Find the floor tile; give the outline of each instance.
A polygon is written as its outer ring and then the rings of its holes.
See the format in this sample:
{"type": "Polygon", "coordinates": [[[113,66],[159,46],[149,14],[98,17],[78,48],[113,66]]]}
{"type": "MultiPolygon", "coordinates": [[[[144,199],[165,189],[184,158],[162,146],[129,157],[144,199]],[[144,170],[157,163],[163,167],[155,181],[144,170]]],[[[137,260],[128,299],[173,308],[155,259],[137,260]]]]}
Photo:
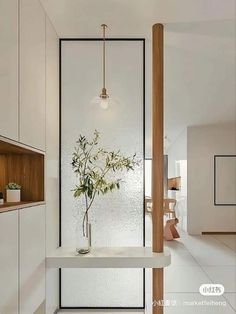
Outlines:
{"type": "Polygon", "coordinates": [[[185,266],[183,265],[190,266],[196,266],[198,265],[196,261],[181,241],[182,240],[177,240],[173,241],[165,241],[164,246],[169,249],[171,253],[171,263],[172,265],[181,266],[185,266]]]}
{"type": "Polygon", "coordinates": [[[214,239],[215,238],[222,243],[236,252],[236,235],[214,235],[214,239]]]}
{"type": "Polygon", "coordinates": [[[203,268],[204,270],[213,282],[213,283],[217,283],[222,284],[225,288],[225,292],[236,292],[236,268],[233,266],[203,266],[203,268]]]}
{"type": "Polygon", "coordinates": [[[203,284],[211,283],[211,281],[204,272],[199,266],[176,266],[172,265],[174,266],[170,266],[165,269],[165,292],[186,292],[190,293],[199,292],[199,287],[203,284]]]}
{"type": "Polygon", "coordinates": [[[211,265],[220,265],[218,266],[227,265],[236,265],[236,254],[234,251],[218,241],[218,240],[210,236],[194,236],[182,235],[182,242],[189,251],[190,253],[199,264],[204,266],[211,265]]]}
{"type": "Polygon", "coordinates": [[[224,297],[226,298],[228,302],[235,310],[236,312],[236,293],[224,293],[224,297]]]}

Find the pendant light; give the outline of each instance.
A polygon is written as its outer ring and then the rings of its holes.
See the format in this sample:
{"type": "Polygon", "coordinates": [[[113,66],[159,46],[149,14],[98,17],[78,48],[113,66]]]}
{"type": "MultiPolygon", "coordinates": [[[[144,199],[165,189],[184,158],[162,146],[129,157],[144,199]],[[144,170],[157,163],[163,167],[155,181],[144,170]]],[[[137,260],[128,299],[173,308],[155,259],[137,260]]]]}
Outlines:
{"type": "Polygon", "coordinates": [[[109,95],[107,94],[106,85],[106,30],[107,26],[106,24],[102,24],[101,27],[102,27],[103,37],[103,85],[102,90],[100,96],[100,105],[102,109],[107,109],[109,105],[109,95]]]}
{"type": "Polygon", "coordinates": [[[103,83],[100,95],[95,97],[92,101],[92,103],[93,103],[100,106],[101,108],[105,110],[108,109],[110,102],[111,104],[111,99],[107,93],[106,84],[106,33],[107,25],[105,24],[103,24],[101,25],[103,38],[102,39],[102,85],[103,83]]]}

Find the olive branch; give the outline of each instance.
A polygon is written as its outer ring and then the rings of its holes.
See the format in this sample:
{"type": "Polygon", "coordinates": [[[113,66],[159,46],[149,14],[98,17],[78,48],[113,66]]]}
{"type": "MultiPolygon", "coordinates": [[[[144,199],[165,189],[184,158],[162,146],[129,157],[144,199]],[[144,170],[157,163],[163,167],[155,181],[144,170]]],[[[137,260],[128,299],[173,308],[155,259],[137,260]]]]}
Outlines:
{"type": "Polygon", "coordinates": [[[83,194],[85,198],[85,213],[84,213],[82,226],[83,230],[83,235],[85,235],[85,225],[88,221],[88,213],[97,195],[101,194],[104,195],[115,190],[120,188],[120,184],[122,183],[122,179],[120,178],[114,180],[110,180],[109,175],[112,172],[120,172],[124,170],[128,171],[133,170],[135,166],[139,164],[135,154],[131,157],[123,156],[120,152],[120,150],[116,151],[106,151],[104,148],[98,147],[100,137],[100,133],[95,129],[93,138],[90,142],[85,136],[80,135],[76,143],[75,151],[73,152],[72,163],[72,168],[78,179],[78,183],[73,191],[75,198],[80,198],[83,194]]]}

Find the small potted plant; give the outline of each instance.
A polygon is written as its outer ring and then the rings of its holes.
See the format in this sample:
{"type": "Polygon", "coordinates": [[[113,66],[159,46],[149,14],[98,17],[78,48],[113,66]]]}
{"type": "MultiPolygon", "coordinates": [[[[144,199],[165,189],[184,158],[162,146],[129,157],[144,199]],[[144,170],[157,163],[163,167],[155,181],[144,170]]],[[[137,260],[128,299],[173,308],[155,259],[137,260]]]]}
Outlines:
{"type": "Polygon", "coordinates": [[[20,202],[21,200],[21,186],[19,184],[11,182],[12,183],[8,183],[8,185],[6,187],[6,198],[7,202],[20,202]]]}

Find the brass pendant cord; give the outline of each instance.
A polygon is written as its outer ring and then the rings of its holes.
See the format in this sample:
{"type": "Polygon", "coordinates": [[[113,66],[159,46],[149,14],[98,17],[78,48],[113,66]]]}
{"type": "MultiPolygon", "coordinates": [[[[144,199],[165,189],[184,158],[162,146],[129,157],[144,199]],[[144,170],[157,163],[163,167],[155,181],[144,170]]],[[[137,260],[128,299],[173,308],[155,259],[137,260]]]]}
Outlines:
{"type": "Polygon", "coordinates": [[[105,34],[107,26],[106,24],[102,24],[101,27],[102,25],[103,33],[103,88],[105,91],[106,87],[105,88],[106,81],[106,39],[105,34]]]}

